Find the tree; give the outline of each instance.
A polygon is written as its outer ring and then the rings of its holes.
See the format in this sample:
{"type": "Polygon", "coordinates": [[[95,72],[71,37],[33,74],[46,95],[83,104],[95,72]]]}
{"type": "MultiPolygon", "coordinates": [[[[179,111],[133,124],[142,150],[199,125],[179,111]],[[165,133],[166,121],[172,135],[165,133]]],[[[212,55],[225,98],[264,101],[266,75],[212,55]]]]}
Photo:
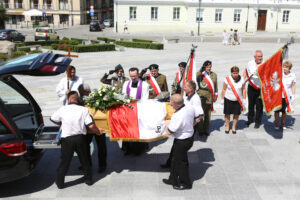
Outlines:
{"type": "Polygon", "coordinates": [[[6,14],[6,12],[5,7],[4,9],[2,5],[0,5],[0,29],[4,29],[5,27],[5,20],[9,19],[8,18],[6,14]]]}

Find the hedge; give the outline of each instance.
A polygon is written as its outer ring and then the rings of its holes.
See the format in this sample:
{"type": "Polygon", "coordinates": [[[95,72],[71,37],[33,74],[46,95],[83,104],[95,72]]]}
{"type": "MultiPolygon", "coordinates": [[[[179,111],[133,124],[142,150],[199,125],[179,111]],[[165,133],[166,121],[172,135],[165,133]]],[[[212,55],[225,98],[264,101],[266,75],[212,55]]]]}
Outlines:
{"type": "Polygon", "coordinates": [[[105,41],[105,43],[110,43],[111,42],[115,43],[117,41],[114,39],[112,39],[104,37],[97,37],[97,40],[105,41]]]}
{"type": "Polygon", "coordinates": [[[25,56],[26,54],[26,52],[24,51],[16,51],[12,53],[11,58],[16,58],[21,56],[25,56]]]}
{"type": "Polygon", "coordinates": [[[143,42],[139,42],[123,41],[118,41],[115,43],[121,46],[136,48],[153,49],[155,49],[160,50],[164,48],[164,45],[159,43],[155,43],[143,42]]]}
{"type": "Polygon", "coordinates": [[[154,41],[149,40],[137,39],[133,38],[132,41],[135,42],[142,42],[151,43],[154,41]]]}
{"type": "Polygon", "coordinates": [[[1,59],[5,61],[8,60],[8,56],[5,54],[0,54],[0,61],[1,59]]]}
{"type": "Polygon", "coordinates": [[[58,44],[60,40],[49,40],[47,41],[27,41],[20,43],[16,43],[16,46],[19,47],[24,46],[37,45],[46,46],[50,46],[52,44],[58,44]]]}
{"type": "Polygon", "coordinates": [[[42,53],[44,53],[40,50],[35,50],[28,52],[29,54],[42,53]]]}
{"type": "Polygon", "coordinates": [[[60,39],[59,44],[77,45],[82,43],[77,40],[61,40],[60,39]]]}
{"type": "Polygon", "coordinates": [[[71,40],[75,40],[80,42],[81,44],[82,42],[83,41],[88,39],[75,38],[70,38],[71,40]]]}
{"type": "Polygon", "coordinates": [[[77,45],[72,47],[72,51],[77,52],[91,52],[108,51],[114,51],[115,49],[115,45],[113,44],[94,44],[92,45],[77,45]]]}

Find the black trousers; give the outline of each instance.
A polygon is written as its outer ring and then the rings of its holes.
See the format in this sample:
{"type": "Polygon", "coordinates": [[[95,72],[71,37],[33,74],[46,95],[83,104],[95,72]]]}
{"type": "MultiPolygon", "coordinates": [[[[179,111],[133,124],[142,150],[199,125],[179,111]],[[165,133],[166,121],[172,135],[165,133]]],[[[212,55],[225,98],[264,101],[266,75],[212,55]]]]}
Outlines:
{"type": "Polygon", "coordinates": [[[188,154],[188,150],[192,147],[194,141],[193,137],[189,137],[191,138],[183,139],[174,139],[174,143],[172,148],[173,150],[173,154],[171,164],[171,168],[169,180],[171,181],[172,185],[177,185],[192,186],[192,185],[189,174],[188,157],[187,152],[188,154]]]}
{"type": "Polygon", "coordinates": [[[255,123],[260,123],[262,119],[263,111],[263,104],[262,102],[260,90],[258,90],[254,89],[249,83],[248,88],[248,92],[247,90],[248,98],[248,120],[249,122],[253,122],[254,114],[255,114],[254,110],[254,106],[256,109],[255,123]]]}
{"type": "Polygon", "coordinates": [[[76,152],[79,158],[81,164],[83,168],[84,178],[85,180],[92,181],[92,175],[91,166],[87,157],[87,146],[86,139],[84,135],[74,135],[76,136],[71,136],[64,138],[61,139],[61,160],[58,168],[57,171],[56,183],[58,187],[62,187],[64,186],[64,182],[65,176],[68,170],[73,157],[74,152],[76,152]]]}
{"type": "Polygon", "coordinates": [[[87,147],[88,147],[87,150],[89,162],[92,167],[92,162],[90,150],[90,145],[94,137],[97,145],[97,147],[98,153],[97,151],[98,157],[98,167],[100,168],[104,167],[105,169],[107,165],[107,152],[106,139],[105,134],[99,135],[92,134],[88,134],[86,135],[87,147]]]}

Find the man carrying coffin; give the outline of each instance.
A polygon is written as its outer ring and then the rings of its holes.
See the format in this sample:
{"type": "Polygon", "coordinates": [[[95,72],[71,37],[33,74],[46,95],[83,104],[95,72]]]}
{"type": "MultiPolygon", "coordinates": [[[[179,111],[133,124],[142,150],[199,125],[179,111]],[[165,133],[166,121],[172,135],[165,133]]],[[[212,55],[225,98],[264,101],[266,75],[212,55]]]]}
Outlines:
{"type": "Polygon", "coordinates": [[[263,112],[263,105],[261,97],[261,93],[260,89],[261,87],[259,78],[257,74],[257,67],[263,63],[263,54],[261,50],[256,50],[254,57],[254,60],[249,61],[247,66],[243,75],[244,79],[250,78],[249,81],[247,92],[248,98],[248,120],[245,125],[249,126],[252,122],[253,124],[254,113],[255,115],[254,108],[255,107],[256,107],[256,111],[255,124],[254,128],[259,129],[262,118],[263,112]]]}
{"type": "Polygon", "coordinates": [[[185,71],[187,63],[185,62],[181,62],[177,65],[179,66],[179,70],[176,74],[175,80],[174,81],[172,85],[172,95],[175,94],[181,94],[183,91],[183,86],[185,82],[185,71]]]}
{"type": "Polygon", "coordinates": [[[140,76],[144,80],[146,80],[150,87],[149,88],[149,99],[153,99],[162,92],[168,92],[168,88],[166,76],[162,74],[159,73],[159,66],[156,64],[151,64],[149,67],[142,70],[140,76]],[[148,68],[150,71],[151,72],[145,75],[144,75],[147,71],[148,68]]]}
{"type": "MultiPolygon", "coordinates": [[[[130,80],[129,80],[124,83],[122,93],[127,94],[133,98],[138,99],[136,100],[148,99],[149,95],[149,86],[147,82],[143,81],[139,78],[139,72],[138,68],[130,68],[129,70],[130,80]]],[[[131,153],[138,155],[140,154],[148,148],[148,143],[136,142],[123,142],[122,148],[125,150],[125,155],[127,155],[131,153]]]]}

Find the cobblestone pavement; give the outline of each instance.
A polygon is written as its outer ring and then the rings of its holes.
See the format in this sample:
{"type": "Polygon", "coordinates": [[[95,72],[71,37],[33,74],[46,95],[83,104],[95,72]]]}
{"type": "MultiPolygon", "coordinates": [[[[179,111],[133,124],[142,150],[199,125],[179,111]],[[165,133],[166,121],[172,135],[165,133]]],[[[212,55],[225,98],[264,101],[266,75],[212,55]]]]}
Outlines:
{"type": "MultiPolygon", "coordinates": [[[[141,156],[124,156],[119,147],[121,143],[108,141],[108,170],[102,174],[97,174],[97,158],[93,150],[93,169],[95,184],[89,187],[82,182],[82,174],[78,169],[79,163],[77,158],[73,159],[70,169],[66,178],[67,188],[59,190],[54,183],[55,176],[59,161],[60,153],[58,149],[48,149],[33,173],[26,178],[10,183],[2,184],[0,188],[0,197],[15,199],[131,199],[218,199],[222,200],[229,199],[244,200],[255,199],[300,199],[300,174],[298,170],[300,163],[299,135],[300,125],[295,122],[300,119],[299,83],[296,90],[296,112],[286,120],[289,127],[286,131],[275,131],[273,124],[274,116],[264,116],[262,126],[258,129],[254,129],[252,124],[248,129],[244,125],[246,118],[243,114],[238,125],[238,130],[236,135],[224,133],[224,122],[221,105],[216,102],[217,113],[213,115],[211,125],[211,134],[208,138],[196,136],[193,148],[189,151],[190,173],[193,183],[193,190],[181,191],[175,191],[170,186],[163,184],[161,180],[169,175],[168,171],[160,169],[159,164],[164,162],[168,156],[173,139],[171,138],[151,143],[149,151],[141,156]]],[[[120,63],[124,66],[126,74],[130,66],[142,68],[154,63],[160,64],[160,72],[167,75],[169,86],[175,77],[178,63],[187,59],[192,43],[166,43],[164,50],[159,51],[127,48],[123,51],[78,54],[80,58],[74,58],[73,64],[77,67],[77,74],[83,78],[93,88],[97,88],[100,84],[99,80],[103,73],[120,63]]],[[[281,47],[284,43],[243,43],[239,46],[223,46],[219,43],[194,43],[199,46],[196,51],[196,61],[198,66],[208,59],[213,61],[213,69],[218,75],[219,92],[221,88],[223,80],[233,65],[237,65],[243,70],[248,61],[253,58],[255,49],[261,49],[264,53],[264,58],[267,59],[281,47]]],[[[61,105],[55,93],[55,88],[58,82],[64,75],[52,77],[40,77],[16,76],[32,94],[42,108],[44,116],[49,116],[61,105]]],[[[300,49],[299,44],[290,45],[290,59],[294,65],[293,71],[300,78],[298,53],[300,49]]]]}

